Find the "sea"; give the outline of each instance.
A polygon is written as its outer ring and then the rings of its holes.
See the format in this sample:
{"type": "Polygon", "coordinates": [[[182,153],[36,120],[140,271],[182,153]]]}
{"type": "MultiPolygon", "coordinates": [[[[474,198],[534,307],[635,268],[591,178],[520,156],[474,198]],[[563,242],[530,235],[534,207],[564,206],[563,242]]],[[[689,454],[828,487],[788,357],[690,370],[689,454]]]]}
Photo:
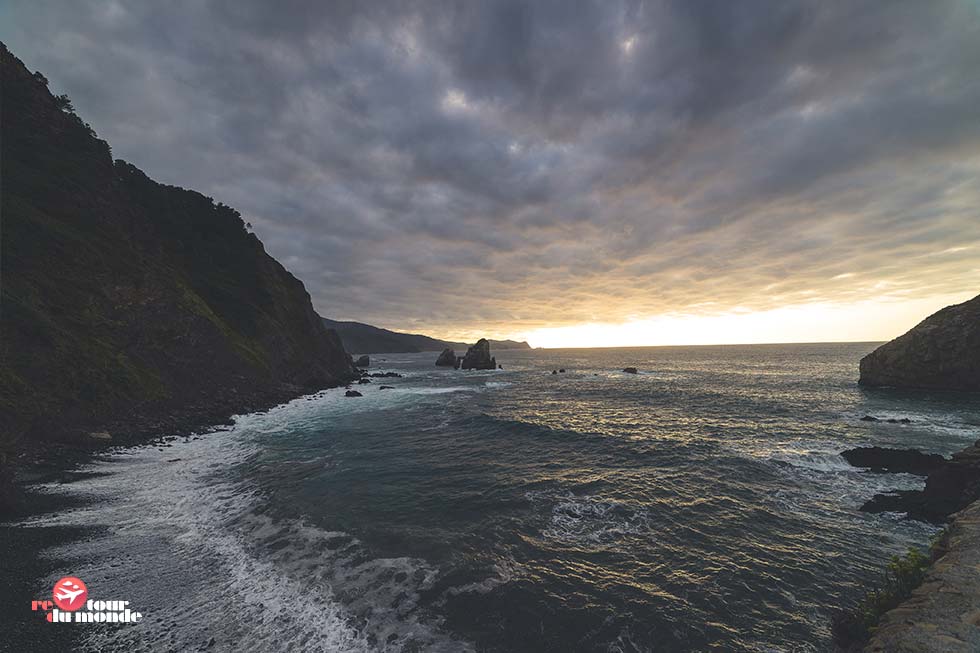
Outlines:
{"type": "Polygon", "coordinates": [[[838,454],[846,448],[875,445],[950,454],[980,438],[980,404],[965,395],[862,388],[857,383],[858,362],[876,343],[495,351],[500,370],[466,371],[434,367],[436,353],[372,355],[370,371],[402,374],[356,387],[364,396],[346,398],[344,388],[324,390],[261,413],[242,415],[218,431],[109,452],[88,463],[73,482],[41,484],[36,491],[72,497],[72,508],[28,517],[24,527],[84,527],[85,536],[42,551],[55,570],[38,584],[43,595],[61,575],[84,579],[91,599],[126,600],[144,616],[140,624],[60,624],[80,640],[76,650],[175,651],[831,651],[830,617],[880,582],[886,560],[912,546],[925,547],[937,528],[893,514],[865,514],[858,508],[879,491],[922,488],[923,478],[904,474],[878,474],[851,467],[838,454]],[[909,424],[861,421],[864,416],[912,420],[909,424]]]}

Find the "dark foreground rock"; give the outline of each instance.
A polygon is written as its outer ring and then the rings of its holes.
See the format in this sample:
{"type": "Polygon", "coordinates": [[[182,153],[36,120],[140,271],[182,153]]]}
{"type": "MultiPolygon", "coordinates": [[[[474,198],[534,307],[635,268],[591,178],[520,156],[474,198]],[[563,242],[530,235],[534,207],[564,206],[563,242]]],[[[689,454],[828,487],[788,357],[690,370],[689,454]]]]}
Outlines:
{"type": "Polygon", "coordinates": [[[905,512],[911,518],[934,523],[945,523],[952,514],[964,508],[980,497],[980,440],[970,447],[954,454],[950,460],[945,461],[928,473],[925,489],[921,491],[900,491],[887,494],[877,494],[860,509],[867,512],[905,512]]]}
{"type": "Polygon", "coordinates": [[[867,386],[883,386],[970,391],[980,391],[980,296],[963,303],[947,307],[932,315],[905,334],[881,346],[860,361],[860,384],[867,386]]]}
{"type": "Polygon", "coordinates": [[[366,368],[370,366],[370,357],[367,355],[361,355],[354,363],[354,365],[359,368],[366,368]]]}
{"type": "Polygon", "coordinates": [[[465,370],[471,369],[484,370],[492,370],[497,368],[497,364],[495,358],[491,356],[489,341],[481,338],[478,342],[469,348],[461,363],[461,368],[465,370]]]}
{"type": "Polygon", "coordinates": [[[348,390],[344,393],[346,397],[360,397],[364,396],[360,392],[353,390],[348,390]]]}
{"type": "Polygon", "coordinates": [[[455,352],[452,348],[445,348],[437,359],[435,363],[436,366],[447,367],[455,367],[457,359],[455,352]]]}
{"type": "Polygon", "coordinates": [[[638,374],[638,369],[635,367],[627,367],[622,370],[625,373],[634,374],[638,374]]]}
{"type": "Polygon", "coordinates": [[[915,449],[908,449],[902,450],[876,447],[861,447],[843,451],[840,455],[846,459],[848,463],[854,466],[867,468],[873,471],[897,473],[902,472],[924,476],[946,463],[946,459],[938,454],[927,454],[915,449]]]}

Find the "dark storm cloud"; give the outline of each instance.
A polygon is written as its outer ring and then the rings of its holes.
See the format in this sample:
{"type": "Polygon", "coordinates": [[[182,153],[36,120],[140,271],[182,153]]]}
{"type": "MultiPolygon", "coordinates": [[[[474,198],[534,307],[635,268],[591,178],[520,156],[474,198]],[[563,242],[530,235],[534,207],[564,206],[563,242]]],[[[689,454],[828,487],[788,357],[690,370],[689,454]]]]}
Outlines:
{"type": "Polygon", "coordinates": [[[242,210],[273,254],[305,281],[322,314],[437,331],[513,330],[590,320],[614,321],[701,306],[764,308],[784,303],[960,291],[980,280],[974,247],[980,245],[976,178],[980,161],[980,12],[972,2],[743,2],[678,0],[674,2],[400,2],[219,2],[149,3],[12,1],[0,9],[1,37],[31,68],[41,69],[120,155],[162,181],[196,188],[242,210]]]}

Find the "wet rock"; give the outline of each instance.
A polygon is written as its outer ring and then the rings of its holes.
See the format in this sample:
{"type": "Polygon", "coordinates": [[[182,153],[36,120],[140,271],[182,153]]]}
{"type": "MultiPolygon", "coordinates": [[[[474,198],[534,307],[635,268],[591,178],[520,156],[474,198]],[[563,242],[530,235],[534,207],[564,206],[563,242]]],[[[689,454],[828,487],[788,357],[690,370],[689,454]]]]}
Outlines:
{"type": "Polygon", "coordinates": [[[625,373],[634,374],[638,374],[638,369],[635,367],[627,367],[622,370],[625,373]]]}
{"type": "Polygon", "coordinates": [[[564,373],[567,371],[563,368],[558,369],[559,373],[564,373]]]}
{"type": "Polygon", "coordinates": [[[349,390],[345,392],[345,396],[348,397],[360,397],[364,396],[360,392],[353,390],[349,390]]]}
{"type": "Polygon", "coordinates": [[[372,382],[371,379],[367,378],[362,378],[358,380],[358,384],[368,384],[372,382]]]}
{"type": "Polygon", "coordinates": [[[394,389],[394,387],[392,386],[385,385],[381,385],[378,390],[394,389]]]}
{"type": "Polygon", "coordinates": [[[867,468],[873,471],[896,473],[902,472],[925,476],[935,469],[946,463],[946,459],[938,454],[927,454],[915,449],[893,449],[874,446],[876,447],[860,447],[840,452],[850,465],[867,468]]]}
{"type": "Polygon", "coordinates": [[[866,415],[862,417],[861,416],[860,421],[871,422],[876,422],[880,421],[879,418],[870,415],[866,415]]]}
{"type": "Polygon", "coordinates": [[[461,368],[465,370],[474,369],[480,370],[497,369],[497,364],[495,358],[491,356],[490,349],[490,342],[482,337],[478,342],[469,348],[461,363],[461,368]]]}
{"type": "Polygon", "coordinates": [[[552,370],[551,374],[553,375],[557,375],[558,373],[558,371],[556,370],[552,370]]]}
{"type": "Polygon", "coordinates": [[[402,374],[394,372],[385,372],[383,373],[374,373],[369,375],[370,377],[377,378],[402,378],[403,376],[402,374]]]}
{"type": "Polygon", "coordinates": [[[370,359],[368,355],[361,355],[354,363],[355,367],[365,368],[370,365],[370,359]]]}
{"type": "Polygon", "coordinates": [[[437,359],[435,363],[436,366],[445,367],[456,367],[456,362],[457,358],[455,352],[452,348],[445,348],[437,359]]]}
{"type": "Polygon", "coordinates": [[[974,445],[954,454],[951,459],[944,461],[928,473],[925,489],[921,491],[902,491],[876,495],[860,509],[867,512],[880,512],[884,511],[905,512],[911,518],[934,523],[943,523],[954,513],[965,508],[980,497],[980,440],[974,445]]]}

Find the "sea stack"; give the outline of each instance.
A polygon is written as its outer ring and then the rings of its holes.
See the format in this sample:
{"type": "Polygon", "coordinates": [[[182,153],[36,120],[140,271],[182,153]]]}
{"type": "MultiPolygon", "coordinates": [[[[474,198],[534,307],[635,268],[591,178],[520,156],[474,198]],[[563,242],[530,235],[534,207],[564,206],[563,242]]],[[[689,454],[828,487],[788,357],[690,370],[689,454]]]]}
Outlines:
{"type": "Polygon", "coordinates": [[[930,316],[905,334],[881,346],[860,361],[860,384],[866,386],[887,386],[944,390],[980,391],[980,295],[964,303],[947,307],[930,316]]]}
{"type": "Polygon", "coordinates": [[[445,348],[436,360],[435,365],[445,367],[455,367],[457,358],[454,349],[450,348],[445,348]]]}
{"type": "Polygon", "coordinates": [[[461,363],[462,370],[473,369],[484,370],[497,368],[497,364],[494,357],[491,357],[490,350],[490,344],[488,340],[481,338],[477,343],[470,347],[467,352],[461,363]]]}

